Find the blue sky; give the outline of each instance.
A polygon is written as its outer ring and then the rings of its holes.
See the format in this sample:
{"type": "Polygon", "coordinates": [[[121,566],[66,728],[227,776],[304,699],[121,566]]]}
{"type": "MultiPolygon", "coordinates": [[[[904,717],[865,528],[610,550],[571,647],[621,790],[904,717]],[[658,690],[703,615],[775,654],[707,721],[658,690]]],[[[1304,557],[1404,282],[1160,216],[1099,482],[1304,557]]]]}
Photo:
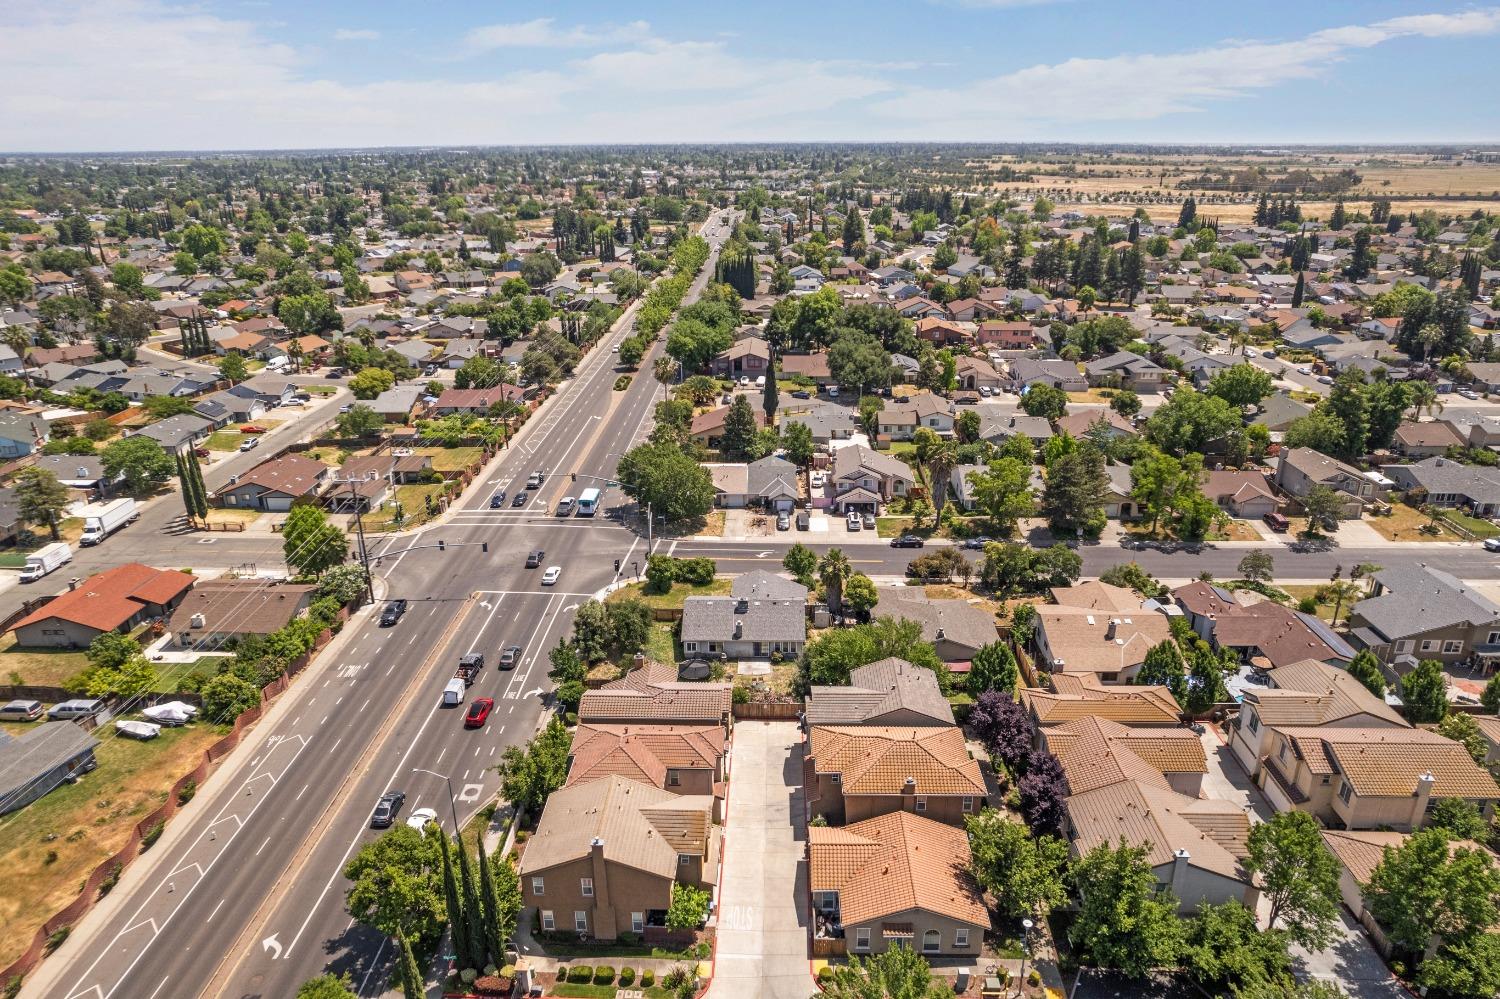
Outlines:
{"type": "Polygon", "coordinates": [[[1377,0],[1267,0],[1246,4],[1152,0],[877,0],[857,4],[661,2],[629,8],[604,3],[352,2],[345,0],[10,0],[0,74],[0,150],[19,151],[306,148],[395,145],[844,140],[1183,142],[1500,142],[1500,104],[1492,89],[1500,7],[1377,0]]]}

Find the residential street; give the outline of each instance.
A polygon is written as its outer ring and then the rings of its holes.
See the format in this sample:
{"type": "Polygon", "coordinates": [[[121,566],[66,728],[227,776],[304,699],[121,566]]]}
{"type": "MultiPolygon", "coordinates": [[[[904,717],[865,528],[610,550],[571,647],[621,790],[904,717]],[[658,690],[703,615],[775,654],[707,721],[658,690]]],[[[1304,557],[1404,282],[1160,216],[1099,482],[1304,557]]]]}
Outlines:
{"type": "Polygon", "coordinates": [[[802,791],[802,734],[794,722],[742,721],[736,725],[732,753],[732,776],[726,828],[714,979],[708,995],[711,999],[738,999],[751,995],[780,999],[805,999],[817,989],[809,971],[804,809],[802,791]]]}

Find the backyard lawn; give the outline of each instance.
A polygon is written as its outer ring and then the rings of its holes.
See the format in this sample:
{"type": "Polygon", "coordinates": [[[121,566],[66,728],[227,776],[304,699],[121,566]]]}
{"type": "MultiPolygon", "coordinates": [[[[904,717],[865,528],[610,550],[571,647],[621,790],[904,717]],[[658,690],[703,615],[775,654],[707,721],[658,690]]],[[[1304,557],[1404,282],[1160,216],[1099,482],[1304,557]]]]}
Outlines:
{"type": "Polygon", "coordinates": [[[652,608],[681,608],[686,597],[691,596],[722,596],[730,593],[733,580],[726,578],[716,578],[707,584],[699,586],[682,583],[674,583],[670,591],[663,594],[654,594],[645,592],[645,583],[631,583],[610,594],[607,600],[612,601],[631,597],[640,599],[652,608]]]}
{"type": "Polygon", "coordinates": [[[0,674],[10,683],[40,686],[62,686],[67,680],[87,667],[88,663],[83,650],[17,649],[14,633],[8,633],[0,638],[0,674]]]}
{"type": "Polygon", "coordinates": [[[7,965],[23,951],[40,924],[75,897],[81,883],[96,866],[123,846],[135,822],[162,803],[174,782],[197,764],[204,750],[228,731],[228,727],[199,724],[163,730],[159,738],[146,742],[109,737],[101,739],[96,755],[98,768],[73,785],[64,784],[46,796],[3,820],[4,837],[0,837],[0,882],[8,887],[0,896],[0,965],[7,965]]]}

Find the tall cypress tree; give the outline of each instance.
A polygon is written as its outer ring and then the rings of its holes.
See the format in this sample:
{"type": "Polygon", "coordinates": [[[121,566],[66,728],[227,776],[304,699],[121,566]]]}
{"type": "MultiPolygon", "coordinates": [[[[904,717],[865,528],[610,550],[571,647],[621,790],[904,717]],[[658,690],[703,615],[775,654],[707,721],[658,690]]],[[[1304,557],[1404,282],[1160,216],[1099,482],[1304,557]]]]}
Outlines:
{"type": "Polygon", "coordinates": [[[773,359],[767,370],[765,386],[763,396],[763,407],[765,414],[767,427],[775,427],[774,418],[779,402],[779,394],[775,361],[773,359]]]}
{"type": "Polygon", "coordinates": [[[1302,304],[1305,292],[1305,281],[1303,271],[1298,271],[1292,297],[1292,308],[1298,308],[1302,304]]]}
{"type": "Polygon", "coordinates": [[[467,944],[470,952],[479,961],[486,951],[484,928],[484,916],[480,903],[476,884],[469,858],[467,849],[460,836],[455,843],[459,864],[460,885],[464,914],[463,925],[454,924],[452,931],[455,937],[461,932],[467,935],[467,944]]]}
{"type": "Polygon", "coordinates": [[[193,477],[195,485],[195,497],[198,509],[198,517],[206,520],[208,513],[207,491],[200,463],[195,452],[190,451],[187,458],[193,477]]]}
{"type": "Polygon", "coordinates": [[[400,949],[400,964],[399,969],[403,995],[403,999],[425,999],[425,983],[424,978],[409,941],[404,933],[399,933],[398,938],[400,949]]]}
{"type": "MultiPolygon", "coordinates": [[[[467,914],[455,883],[449,840],[445,832],[437,831],[443,870],[444,899],[450,927],[450,934],[459,968],[476,968],[482,964],[482,954],[475,954],[471,948],[467,914]]],[[[462,852],[461,842],[458,847],[462,852]]]]}
{"type": "Polygon", "coordinates": [[[179,482],[182,499],[186,514],[190,519],[196,515],[196,504],[193,497],[190,476],[185,467],[185,462],[180,452],[175,454],[176,471],[179,482]]]}

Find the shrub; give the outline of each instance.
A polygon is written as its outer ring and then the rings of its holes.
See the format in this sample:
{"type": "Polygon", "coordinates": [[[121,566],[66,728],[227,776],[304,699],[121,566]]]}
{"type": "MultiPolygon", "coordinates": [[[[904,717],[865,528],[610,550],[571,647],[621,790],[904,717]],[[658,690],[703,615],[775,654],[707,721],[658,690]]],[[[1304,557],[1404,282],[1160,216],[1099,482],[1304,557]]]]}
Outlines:
{"type": "Polygon", "coordinates": [[[44,865],[50,865],[56,862],[58,858],[58,854],[56,850],[48,850],[44,859],[44,865]]]}
{"type": "Polygon", "coordinates": [[[593,976],[593,983],[597,985],[609,985],[613,983],[615,978],[615,971],[612,966],[602,965],[596,967],[593,976]]]}
{"type": "Polygon", "coordinates": [[[197,783],[195,779],[190,778],[183,783],[178,792],[177,799],[179,805],[185,805],[193,799],[197,790],[197,783]]]}
{"type": "Polygon", "coordinates": [[[641,984],[643,988],[649,988],[655,985],[655,977],[654,970],[648,968],[643,970],[641,974],[641,984]]]}
{"type": "Polygon", "coordinates": [[[817,979],[820,985],[826,985],[832,981],[834,976],[834,972],[832,967],[826,965],[818,971],[817,979]]]}
{"type": "Polygon", "coordinates": [[[629,388],[633,377],[629,374],[622,374],[615,380],[614,387],[614,391],[623,391],[629,388]]]}
{"type": "Polygon", "coordinates": [[[98,894],[100,898],[106,896],[117,884],[123,870],[123,865],[117,862],[113,864],[106,875],[101,881],[98,887],[98,894]]]}
{"type": "Polygon", "coordinates": [[[716,565],[713,559],[704,557],[677,560],[675,568],[675,578],[679,581],[695,585],[708,585],[713,581],[716,571],[716,565]]]}
{"type": "Polygon", "coordinates": [[[47,937],[45,944],[45,951],[49,954],[53,952],[67,940],[71,931],[71,926],[62,926],[47,937]]]}
{"type": "Polygon", "coordinates": [[[689,969],[683,965],[675,965],[662,979],[663,987],[674,990],[680,987],[690,980],[689,975],[689,969]]]}
{"type": "Polygon", "coordinates": [[[1315,597],[1308,596],[1299,599],[1297,608],[1299,612],[1306,614],[1316,614],[1318,605],[1315,597]]]}
{"type": "Polygon", "coordinates": [[[744,704],[750,702],[750,693],[747,687],[735,686],[732,690],[732,703],[737,704],[744,704]]]}
{"type": "Polygon", "coordinates": [[[459,977],[461,982],[467,986],[471,986],[477,981],[479,974],[477,970],[472,968],[465,968],[460,971],[459,977]]]}
{"type": "Polygon", "coordinates": [[[593,967],[586,965],[580,965],[572,967],[568,970],[567,977],[568,983],[587,984],[592,980],[593,974],[593,967]]]}
{"type": "Polygon", "coordinates": [[[142,837],[140,848],[141,852],[148,850],[160,837],[164,829],[164,822],[159,821],[150,827],[142,837]]]}
{"type": "Polygon", "coordinates": [[[634,983],[636,975],[634,968],[626,967],[620,970],[618,984],[623,988],[628,988],[634,983]]]}

